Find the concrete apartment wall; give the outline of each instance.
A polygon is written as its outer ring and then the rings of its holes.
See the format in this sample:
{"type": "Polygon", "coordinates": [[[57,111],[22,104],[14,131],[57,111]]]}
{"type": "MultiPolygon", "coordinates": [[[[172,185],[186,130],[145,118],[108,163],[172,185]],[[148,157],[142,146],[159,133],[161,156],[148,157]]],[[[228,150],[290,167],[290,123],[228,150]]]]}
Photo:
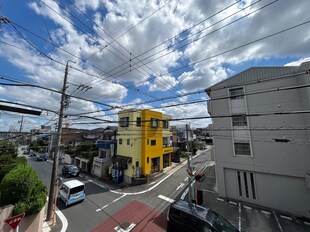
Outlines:
{"type": "MultiPolygon", "coordinates": [[[[298,88],[288,91],[274,91],[266,93],[247,95],[242,99],[235,100],[227,99],[212,101],[218,97],[229,96],[229,89],[226,83],[222,82],[227,88],[214,91],[210,90],[211,100],[208,106],[211,115],[232,115],[240,113],[249,115],[270,113],[272,115],[247,117],[248,127],[252,130],[234,130],[242,128],[233,128],[231,118],[213,118],[216,169],[218,193],[222,197],[231,198],[256,204],[303,216],[310,217],[310,189],[306,187],[305,175],[310,172],[310,159],[309,130],[292,130],[299,128],[306,128],[310,122],[310,114],[290,114],[274,115],[278,113],[310,110],[310,88],[298,88]],[[234,141],[249,141],[251,146],[251,156],[244,156],[234,155],[234,141]],[[276,142],[275,139],[289,139],[289,143],[276,142]],[[263,130],[273,128],[277,130],[263,130]],[[229,130],[216,130],[225,128],[229,130]]],[[[244,86],[244,92],[248,93],[282,87],[290,87],[303,84],[309,84],[309,75],[278,79],[244,86]]],[[[275,76],[283,71],[268,68],[264,71],[260,68],[259,75],[275,76]]],[[[256,75],[255,70],[251,69],[252,75],[256,75]]],[[[235,77],[241,82],[238,73],[235,77]]],[[[245,71],[241,75],[246,76],[245,71]]],[[[252,77],[257,80],[260,77],[252,77]]],[[[228,82],[233,83],[233,79],[228,82]]],[[[291,69],[283,68],[290,71],[291,69]]]]}

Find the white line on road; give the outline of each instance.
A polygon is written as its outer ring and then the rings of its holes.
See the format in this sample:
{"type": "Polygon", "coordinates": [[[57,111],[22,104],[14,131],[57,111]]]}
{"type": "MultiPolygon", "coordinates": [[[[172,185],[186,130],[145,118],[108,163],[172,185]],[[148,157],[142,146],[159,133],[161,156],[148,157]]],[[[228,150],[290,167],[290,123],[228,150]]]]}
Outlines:
{"type": "Polygon", "coordinates": [[[238,224],[239,228],[239,231],[241,231],[241,205],[239,201],[239,226],[238,224]]]}
{"type": "Polygon", "coordinates": [[[273,212],[274,216],[277,222],[279,228],[281,232],[283,232],[283,230],[281,225],[274,211],[273,212]]]}
{"type": "Polygon", "coordinates": [[[68,222],[66,218],[62,212],[56,207],[56,213],[60,219],[62,223],[62,228],[60,232],[64,232],[66,231],[68,226],[68,222]]]}
{"type": "Polygon", "coordinates": [[[156,183],[157,182],[152,182],[147,185],[152,185],[156,183]]]}
{"type": "Polygon", "coordinates": [[[183,193],[181,197],[181,200],[185,200],[184,199],[187,194],[189,190],[188,187],[183,193]]]}
{"type": "Polygon", "coordinates": [[[98,212],[107,207],[113,203],[114,203],[119,200],[126,196],[128,194],[124,194],[118,198],[114,200],[110,203],[96,210],[96,212],[98,212]]]}
{"type": "Polygon", "coordinates": [[[207,192],[215,194],[216,192],[211,190],[205,189],[201,189],[201,191],[207,192]]]}
{"type": "Polygon", "coordinates": [[[175,189],[178,190],[184,186],[186,184],[182,183],[175,189]]]}
{"type": "Polygon", "coordinates": [[[175,200],[162,195],[157,196],[162,199],[171,203],[175,202],[173,201],[175,200]]]}

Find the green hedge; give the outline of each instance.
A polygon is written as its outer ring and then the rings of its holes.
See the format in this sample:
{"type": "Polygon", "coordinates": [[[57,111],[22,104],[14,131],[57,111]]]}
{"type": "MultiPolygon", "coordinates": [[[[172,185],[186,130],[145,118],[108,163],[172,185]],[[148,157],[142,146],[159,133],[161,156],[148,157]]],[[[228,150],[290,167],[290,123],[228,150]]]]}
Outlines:
{"type": "Polygon", "coordinates": [[[14,204],[14,215],[25,213],[26,216],[34,214],[40,212],[44,205],[46,201],[47,194],[47,190],[45,186],[39,178],[34,170],[29,166],[20,164],[6,175],[3,179],[0,184],[0,205],[14,204]]]}

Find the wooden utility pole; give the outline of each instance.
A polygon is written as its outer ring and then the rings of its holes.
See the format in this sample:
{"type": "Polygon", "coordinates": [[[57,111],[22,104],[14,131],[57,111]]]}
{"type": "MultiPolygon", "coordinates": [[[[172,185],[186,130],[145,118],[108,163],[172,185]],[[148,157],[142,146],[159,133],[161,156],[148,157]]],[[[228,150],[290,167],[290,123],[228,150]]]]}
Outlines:
{"type": "MultiPolygon", "coordinates": [[[[59,157],[61,146],[61,140],[62,126],[65,104],[67,83],[68,67],[69,62],[73,62],[69,60],[66,65],[64,79],[61,98],[60,104],[60,108],[58,124],[57,133],[57,145],[55,154],[53,160],[53,164],[52,175],[50,185],[49,199],[48,203],[47,216],[46,221],[51,221],[53,215],[53,211],[54,207],[53,205],[57,196],[57,194],[55,190],[58,188],[56,188],[57,182],[56,184],[57,179],[58,167],[59,157]]],[[[52,221],[56,222],[56,219],[52,221]]]]}

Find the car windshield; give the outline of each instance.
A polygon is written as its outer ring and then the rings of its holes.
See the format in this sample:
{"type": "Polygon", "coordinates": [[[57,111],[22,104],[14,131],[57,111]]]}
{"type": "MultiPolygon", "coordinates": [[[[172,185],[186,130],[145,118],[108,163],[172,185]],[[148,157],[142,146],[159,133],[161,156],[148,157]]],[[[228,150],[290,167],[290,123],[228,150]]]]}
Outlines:
{"type": "Polygon", "coordinates": [[[224,218],[216,213],[212,212],[214,211],[209,210],[206,216],[206,218],[210,223],[211,224],[219,231],[226,232],[237,232],[238,230],[229,222],[224,218]]]}
{"type": "Polygon", "coordinates": [[[69,169],[73,171],[77,171],[79,169],[75,166],[69,166],[69,169]]]}

